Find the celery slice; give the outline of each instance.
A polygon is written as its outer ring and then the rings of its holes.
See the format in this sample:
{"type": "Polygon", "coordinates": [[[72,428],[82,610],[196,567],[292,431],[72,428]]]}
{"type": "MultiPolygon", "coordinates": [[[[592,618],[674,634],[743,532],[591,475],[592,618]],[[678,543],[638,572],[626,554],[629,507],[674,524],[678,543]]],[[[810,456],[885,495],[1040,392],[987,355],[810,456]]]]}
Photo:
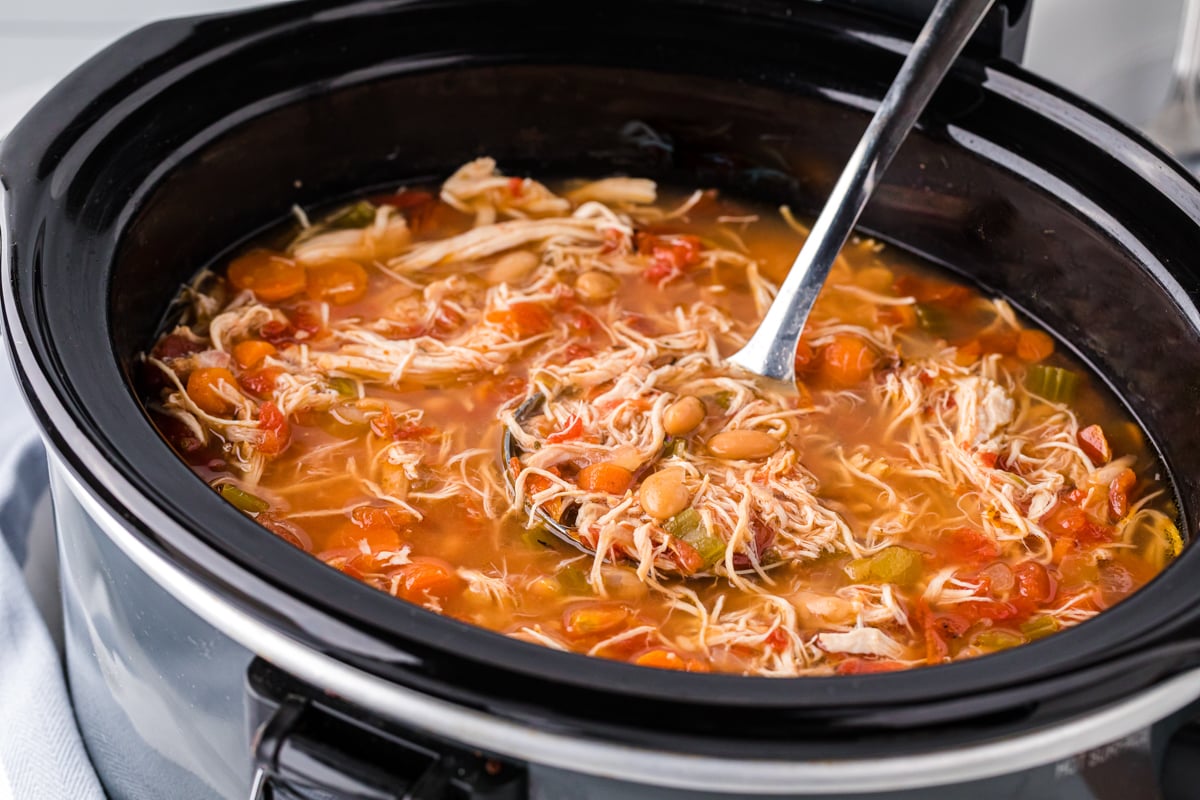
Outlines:
{"type": "Polygon", "coordinates": [[[669,534],[691,545],[700,556],[703,562],[702,569],[707,569],[724,557],[726,544],[722,538],[710,534],[704,526],[702,516],[693,508],[689,507],[665,522],[662,526],[669,534]]]}
{"type": "Polygon", "coordinates": [[[1001,629],[989,629],[981,632],[974,638],[974,645],[990,649],[1005,649],[1022,644],[1026,641],[1025,637],[1017,633],[1001,629]]]}
{"type": "Polygon", "coordinates": [[[1061,626],[1054,617],[1046,616],[1034,618],[1022,624],[1020,628],[1023,634],[1031,640],[1039,639],[1058,631],[1061,626]]]}
{"type": "Polygon", "coordinates": [[[1073,400],[1081,378],[1078,373],[1063,368],[1041,364],[1036,364],[1029,367],[1026,375],[1025,386],[1030,392],[1054,403],[1067,403],[1073,400]]]}
{"type": "Polygon", "coordinates": [[[689,507],[670,518],[663,523],[664,529],[672,536],[683,539],[703,527],[701,517],[695,508],[689,507]]]}
{"type": "Polygon", "coordinates": [[[244,512],[249,513],[259,513],[265,511],[270,507],[268,502],[233,485],[227,483],[220,486],[218,492],[225,500],[244,512]]]}

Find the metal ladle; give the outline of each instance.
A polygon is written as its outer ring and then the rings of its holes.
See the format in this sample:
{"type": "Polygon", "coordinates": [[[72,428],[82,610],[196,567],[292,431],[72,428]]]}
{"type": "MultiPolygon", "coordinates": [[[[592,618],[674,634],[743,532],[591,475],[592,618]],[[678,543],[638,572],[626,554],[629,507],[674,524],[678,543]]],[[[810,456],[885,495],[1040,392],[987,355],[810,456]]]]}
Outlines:
{"type": "MultiPolygon", "coordinates": [[[[915,41],[894,80],[847,163],[762,322],[745,346],[728,358],[728,362],[750,372],[794,386],[796,349],[804,326],[834,262],[891,161],[953,63],[995,0],[939,0],[915,41]]],[[[573,537],[571,528],[543,514],[539,515],[550,532],[585,552],[593,552],[573,537]]],[[[545,398],[539,394],[530,398],[516,412],[518,422],[541,409],[545,398]]],[[[504,465],[522,452],[511,433],[506,430],[503,441],[504,465]]]]}

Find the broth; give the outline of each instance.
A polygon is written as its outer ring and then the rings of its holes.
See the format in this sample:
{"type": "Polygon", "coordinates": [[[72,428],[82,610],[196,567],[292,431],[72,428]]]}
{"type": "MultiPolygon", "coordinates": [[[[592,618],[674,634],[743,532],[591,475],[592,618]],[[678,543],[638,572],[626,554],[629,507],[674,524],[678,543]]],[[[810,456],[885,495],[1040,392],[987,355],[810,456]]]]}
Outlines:
{"type": "Polygon", "coordinates": [[[203,274],[185,294],[190,310],[182,325],[159,340],[145,363],[147,405],[164,436],[219,493],[265,526],[338,570],[431,610],[546,646],[655,667],[779,676],[883,671],[977,656],[1023,643],[1084,621],[1148,582],[1182,547],[1164,480],[1136,425],[1096,379],[1006,305],[866,238],[844,247],[810,320],[797,359],[798,393],[786,392],[721,364],[751,333],[806,235],[790,214],[704,192],[662,198],[653,182],[622,178],[550,188],[530,179],[508,178],[482,158],[450,177],[440,196],[410,189],[344,207],[277,248],[245,251],[221,275],[203,274]],[[540,514],[571,522],[595,558],[549,535],[540,514]],[[506,429],[524,446],[521,458],[503,465],[499,444],[506,429]],[[522,402],[540,392],[545,408],[518,418],[522,402]]]}

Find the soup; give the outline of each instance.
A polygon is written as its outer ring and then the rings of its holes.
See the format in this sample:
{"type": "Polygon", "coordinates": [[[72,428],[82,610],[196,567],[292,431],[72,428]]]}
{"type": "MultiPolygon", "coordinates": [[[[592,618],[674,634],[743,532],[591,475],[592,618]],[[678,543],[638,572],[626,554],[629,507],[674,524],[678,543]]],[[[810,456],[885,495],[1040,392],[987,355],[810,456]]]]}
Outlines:
{"type": "Polygon", "coordinates": [[[204,272],[184,291],[185,317],[144,359],[146,406],[166,439],[220,495],[274,533],[348,575],[425,608],[540,645],[657,668],[780,676],[878,672],[968,658],[1020,645],[1089,619],[1151,580],[1183,547],[1164,477],[1136,425],[1095,379],[1008,306],[865,238],[847,243],[809,320],[796,357],[797,386],[780,387],[722,363],[751,335],[807,233],[792,215],[703,191],[663,198],[653,181],[629,178],[566,183],[554,191],[533,179],[503,176],[489,158],[463,166],[434,194],[411,189],[358,201],[313,223],[297,208],[298,230],[236,256],[219,274],[204,272]],[[563,525],[581,548],[551,535],[548,525],[563,525]],[[506,461],[501,443],[507,432],[515,446],[506,461]]]}

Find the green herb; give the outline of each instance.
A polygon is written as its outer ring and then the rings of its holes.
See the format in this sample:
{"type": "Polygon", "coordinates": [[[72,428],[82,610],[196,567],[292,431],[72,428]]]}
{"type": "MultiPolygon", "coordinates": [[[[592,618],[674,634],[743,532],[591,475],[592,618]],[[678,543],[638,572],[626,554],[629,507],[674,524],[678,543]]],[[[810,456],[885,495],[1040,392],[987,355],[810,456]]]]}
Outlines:
{"type": "Polygon", "coordinates": [[[1057,631],[1060,629],[1060,625],[1054,617],[1046,616],[1042,616],[1030,620],[1022,624],[1020,628],[1023,634],[1031,640],[1040,639],[1057,631]]]}
{"type": "Polygon", "coordinates": [[[1017,633],[1001,629],[989,629],[981,632],[975,637],[974,642],[977,646],[995,650],[1010,648],[1022,644],[1026,641],[1025,637],[1017,633]]]}
{"type": "Polygon", "coordinates": [[[1079,374],[1063,368],[1041,364],[1036,364],[1029,367],[1025,381],[1025,387],[1032,393],[1054,403],[1068,403],[1074,398],[1080,379],[1079,374]]]}
{"type": "Polygon", "coordinates": [[[735,393],[731,391],[722,391],[717,393],[713,396],[713,400],[718,406],[724,410],[729,410],[735,397],[735,393]]]}
{"type": "Polygon", "coordinates": [[[363,200],[355,203],[337,212],[330,217],[327,223],[329,227],[340,229],[361,228],[373,223],[376,215],[376,207],[370,202],[363,200]]]}
{"type": "Polygon", "coordinates": [[[684,443],[682,439],[668,437],[664,443],[661,458],[670,458],[678,455],[682,452],[684,443]]]}
{"type": "Polygon", "coordinates": [[[242,511],[248,513],[258,513],[268,510],[270,506],[268,502],[231,484],[227,483],[221,485],[218,490],[219,494],[227,501],[242,511]]]}

